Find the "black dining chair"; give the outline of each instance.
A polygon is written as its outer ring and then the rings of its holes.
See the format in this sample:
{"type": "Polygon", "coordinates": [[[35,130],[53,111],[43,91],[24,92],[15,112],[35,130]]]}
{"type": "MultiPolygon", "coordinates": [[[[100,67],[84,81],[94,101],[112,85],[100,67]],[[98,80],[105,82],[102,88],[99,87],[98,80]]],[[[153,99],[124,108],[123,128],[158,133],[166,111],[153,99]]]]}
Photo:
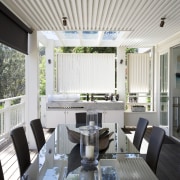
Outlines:
{"type": "Polygon", "coordinates": [[[146,130],[149,123],[149,121],[147,119],[143,118],[139,118],[136,129],[134,136],[133,143],[134,145],[137,149],[138,150],[140,151],[141,146],[144,135],[146,130]]]}
{"type": "Polygon", "coordinates": [[[164,139],[165,135],[165,131],[161,128],[160,127],[156,127],[154,126],[151,133],[149,141],[149,145],[148,146],[146,157],[145,159],[147,163],[155,174],[156,174],[156,171],[159,157],[162,146],[164,139]]]}
{"type": "Polygon", "coordinates": [[[1,162],[0,160],[0,180],[4,180],[4,176],[2,167],[1,162]]]}
{"type": "Polygon", "coordinates": [[[45,138],[42,125],[41,122],[41,120],[39,119],[35,119],[31,121],[30,124],[31,128],[33,132],[36,143],[37,148],[38,152],[40,151],[42,147],[45,143],[45,141],[46,143],[45,138]]]}
{"type": "MultiPolygon", "coordinates": [[[[75,114],[76,116],[76,128],[80,127],[81,126],[85,126],[86,124],[86,117],[87,113],[85,112],[80,112],[75,114]]],[[[102,127],[102,113],[98,113],[98,126],[101,127],[102,127]]]]}
{"type": "Polygon", "coordinates": [[[19,166],[20,172],[20,176],[22,177],[25,172],[30,165],[31,164],[30,157],[29,149],[27,140],[24,128],[23,127],[19,127],[17,128],[12,130],[10,134],[16,153],[19,166]]]}

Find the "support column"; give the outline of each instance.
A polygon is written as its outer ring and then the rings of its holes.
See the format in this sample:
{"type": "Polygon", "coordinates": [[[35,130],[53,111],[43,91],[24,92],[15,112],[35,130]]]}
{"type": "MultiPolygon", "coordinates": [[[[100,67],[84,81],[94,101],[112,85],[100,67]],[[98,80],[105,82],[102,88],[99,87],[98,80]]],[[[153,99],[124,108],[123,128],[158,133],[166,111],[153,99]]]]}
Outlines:
{"type": "Polygon", "coordinates": [[[34,149],[37,147],[36,146],[33,134],[31,130],[30,123],[30,121],[36,118],[38,118],[40,117],[39,112],[39,60],[38,51],[37,32],[35,31],[30,35],[29,36],[29,46],[28,44],[29,50],[29,55],[26,56],[25,61],[25,69],[26,85],[26,89],[25,112],[25,117],[26,129],[26,133],[30,149],[34,149]]]}
{"type": "Polygon", "coordinates": [[[125,73],[126,68],[125,61],[125,52],[126,48],[124,47],[117,47],[117,93],[119,94],[120,98],[120,100],[125,102],[126,98],[125,93],[125,75],[126,71],[125,73]]]}
{"type": "Polygon", "coordinates": [[[47,44],[45,53],[46,55],[46,95],[48,95],[53,94],[54,90],[54,42],[53,40],[49,40],[47,44]]]}

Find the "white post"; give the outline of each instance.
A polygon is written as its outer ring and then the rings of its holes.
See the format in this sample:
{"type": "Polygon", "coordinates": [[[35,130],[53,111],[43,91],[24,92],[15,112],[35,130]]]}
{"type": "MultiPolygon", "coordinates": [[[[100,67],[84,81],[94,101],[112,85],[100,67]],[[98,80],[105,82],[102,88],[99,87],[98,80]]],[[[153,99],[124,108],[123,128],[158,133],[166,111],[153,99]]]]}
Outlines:
{"type": "Polygon", "coordinates": [[[4,106],[5,111],[4,114],[4,121],[5,129],[5,133],[9,133],[11,128],[10,122],[11,120],[10,116],[11,114],[10,109],[9,111],[11,104],[11,100],[6,100],[4,106]]]}
{"type": "Polygon", "coordinates": [[[46,52],[46,95],[48,95],[53,94],[54,90],[54,41],[52,40],[48,40],[48,43],[47,44],[45,54],[46,52]]]}
{"type": "Polygon", "coordinates": [[[26,84],[26,88],[25,113],[26,133],[30,149],[34,149],[37,147],[36,146],[33,134],[31,130],[30,123],[30,121],[36,118],[39,118],[40,114],[39,116],[39,65],[37,37],[37,32],[35,31],[30,35],[29,36],[29,55],[26,56],[25,63],[25,70],[26,84]]]}
{"type": "Polygon", "coordinates": [[[120,47],[118,48],[117,46],[117,93],[119,94],[120,98],[120,100],[125,101],[126,97],[125,96],[125,67],[126,69],[125,60],[125,52],[126,48],[124,47],[120,47]]]}

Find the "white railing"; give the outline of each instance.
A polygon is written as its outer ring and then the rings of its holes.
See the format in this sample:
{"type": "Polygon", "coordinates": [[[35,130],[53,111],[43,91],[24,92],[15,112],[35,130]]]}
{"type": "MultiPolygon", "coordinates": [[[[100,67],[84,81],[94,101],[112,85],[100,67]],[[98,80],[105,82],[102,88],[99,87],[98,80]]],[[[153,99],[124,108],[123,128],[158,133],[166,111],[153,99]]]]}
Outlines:
{"type": "Polygon", "coordinates": [[[24,97],[26,96],[16,96],[18,97],[9,98],[0,100],[0,106],[1,104],[0,111],[0,142],[5,139],[9,137],[9,134],[12,129],[23,124],[24,124],[25,120],[25,106],[24,97]]]}

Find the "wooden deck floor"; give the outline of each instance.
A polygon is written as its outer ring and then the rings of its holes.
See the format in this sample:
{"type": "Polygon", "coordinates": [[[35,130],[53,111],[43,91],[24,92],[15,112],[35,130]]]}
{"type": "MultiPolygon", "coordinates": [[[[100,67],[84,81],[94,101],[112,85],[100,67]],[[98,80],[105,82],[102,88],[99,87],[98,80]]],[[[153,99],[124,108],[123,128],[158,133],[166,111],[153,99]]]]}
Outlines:
{"type": "MultiPolygon", "coordinates": [[[[15,151],[12,142],[10,142],[2,148],[0,152],[0,158],[3,170],[5,180],[19,180],[20,178],[19,168],[15,151]]],[[[37,151],[30,151],[31,163],[34,160],[37,154],[37,151]]],[[[45,138],[48,139],[51,134],[52,131],[50,131],[47,129],[44,130],[45,138]]]]}

